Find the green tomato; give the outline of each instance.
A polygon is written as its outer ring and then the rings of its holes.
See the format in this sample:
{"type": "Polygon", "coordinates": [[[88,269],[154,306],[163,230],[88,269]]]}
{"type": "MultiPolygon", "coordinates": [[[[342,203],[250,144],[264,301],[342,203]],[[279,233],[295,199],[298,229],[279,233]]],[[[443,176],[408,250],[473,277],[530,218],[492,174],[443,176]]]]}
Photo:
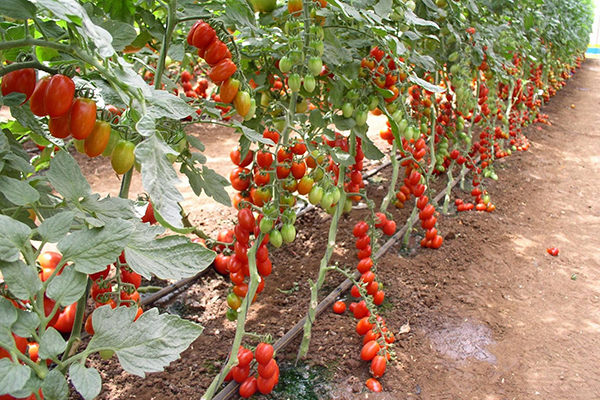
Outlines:
{"type": "Polygon", "coordinates": [[[303,85],[304,88],[307,92],[312,93],[314,90],[316,86],[316,82],[314,77],[310,75],[306,75],[304,78],[303,85]]]}
{"type": "Polygon", "coordinates": [[[288,85],[291,91],[294,92],[298,92],[300,89],[301,83],[301,79],[299,75],[300,74],[294,73],[288,77],[288,85]]]}
{"type": "Polygon", "coordinates": [[[316,205],[320,203],[324,195],[324,189],[318,185],[314,185],[310,192],[309,193],[308,197],[309,201],[312,205],[316,205]]]}
{"type": "Polygon", "coordinates": [[[252,0],[250,1],[253,7],[255,12],[259,12],[264,13],[272,12],[277,6],[277,0],[252,0]]]}
{"type": "Polygon", "coordinates": [[[282,235],[278,230],[274,229],[270,234],[269,239],[270,243],[276,248],[280,248],[282,246],[283,240],[282,235]]]}
{"type": "Polygon", "coordinates": [[[285,243],[291,243],[295,240],[296,234],[296,230],[294,226],[295,225],[288,224],[284,224],[281,229],[281,235],[285,243]]]}
{"type": "Polygon", "coordinates": [[[228,320],[233,322],[237,320],[238,315],[237,311],[230,308],[229,308],[226,313],[226,317],[228,320]]]}
{"type": "Polygon", "coordinates": [[[352,116],[354,112],[354,106],[350,103],[344,103],[342,107],[342,112],[344,117],[348,118],[352,117],[352,116]]]}
{"type": "Polygon", "coordinates": [[[250,108],[248,112],[244,117],[244,121],[248,121],[254,118],[256,110],[256,101],[253,97],[250,101],[250,108]]]}
{"type": "Polygon", "coordinates": [[[260,222],[259,226],[260,230],[263,234],[267,234],[272,231],[274,223],[274,220],[268,217],[263,217],[260,222]]]}
{"type": "Polygon", "coordinates": [[[308,67],[309,71],[313,76],[319,76],[322,70],[323,64],[322,60],[320,56],[313,56],[309,59],[308,63],[308,67]]]}
{"type": "Polygon", "coordinates": [[[352,208],[352,201],[350,199],[346,199],[344,205],[344,209],[342,210],[346,213],[347,213],[351,212],[352,208]]]}
{"type": "Polygon", "coordinates": [[[279,68],[282,73],[286,73],[290,72],[293,66],[293,64],[291,60],[288,56],[283,56],[279,62],[279,68]]]}
{"type": "Polygon", "coordinates": [[[111,358],[114,354],[114,351],[112,350],[100,350],[99,353],[102,359],[107,360],[111,358]]]}
{"type": "Polygon", "coordinates": [[[330,208],[333,204],[333,194],[329,191],[323,195],[321,199],[320,204],[324,209],[330,208]]]}
{"type": "Polygon", "coordinates": [[[84,144],[84,140],[73,139],[73,144],[75,148],[79,153],[84,154],[85,154],[84,144]]]}
{"type": "Polygon", "coordinates": [[[369,104],[368,107],[369,111],[373,111],[374,110],[378,107],[379,103],[379,99],[377,97],[373,96],[371,96],[369,100],[369,104]]]}
{"type": "Polygon", "coordinates": [[[341,194],[337,186],[332,186],[328,191],[328,193],[331,193],[332,197],[332,204],[337,204],[341,197],[341,194]]]}
{"type": "Polygon", "coordinates": [[[297,216],[296,217],[296,213],[293,209],[289,208],[283,212],[283,216],[285,221],[290,224],[295,224],[297,216]]]}
{"type": "MultiPolygon", "coordinates": [[[[398,122],[399,129],[399,133],[403,135],[406,131],[408,127],[408,122],[406,119],[402,119],[402,120],[398,122]]],[[[412,135],[411,136],[412,138],[412,135]]]]}

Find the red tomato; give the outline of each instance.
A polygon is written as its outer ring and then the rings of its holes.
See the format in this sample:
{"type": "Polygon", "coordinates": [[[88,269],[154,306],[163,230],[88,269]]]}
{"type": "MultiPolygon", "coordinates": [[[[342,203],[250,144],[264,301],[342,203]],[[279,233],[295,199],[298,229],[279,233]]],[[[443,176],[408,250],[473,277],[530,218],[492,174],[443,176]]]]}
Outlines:
{"type": "Polygon", "coordinates": [[[20,105],[24,104],[32,95],[36,87],[36,73],[34,69],[28,68],[10,72],[2,78],[1,87],[1,92],[4,97],[11,93],[16,92],[25,94],[26,98],[20,105]]]}
{"type": "Polygon", "coordinates": [[[50,82],[51,76],[47,76],[38,81],[38,82],[32,95],[31,95],[29,104],[31,110],[34,115],[41,117],[48,115],[47,110],[46,112],[44,101],[48,83],[50,82]]]}
{"type": "Polygon", "coordinates": [[[264,133],[263,131],[263,138],[268,139],[269,139],[275,143],[276,145],[279,141],[280,136],[278,132],[274,131],[269,131],[268,129],[265,129],[264,133]]]}
{"type": "Polygon", "coordinates": [[[259,376],[264,378],[267,379],[271,378],[275,373],[277,368],[277,363],[272,357],[267,364],[259,364],[258,367],[258,372],[259,376]]]}
{"type": "Polygon", "coordinates": [[[246,208],[245,208],[238,211],[238,217],[239,225],[243,228],[248,231],[252,231],[254,228],[256,223],[255,218],[251,210],[246,208]]]}
{"type": "Polygon", "coordinates": [[[552,248],[547,248],[547,252],[551,255],[557,257],[559,253],[559,249],[556,247],[550,247],[552,248]]]}
{"type": "Polygon", "coordinates": [[[193,31],[192,44],[199,49],[203,49],[210,45],[216,38],[216,33],[214,29],[207,23],[203,21],[198,21],[195,30],[193,27],[188,36],[188,44],[190,40],[189,37],[193,31]]]}
{"type": "Polygon", "coordinates": [[[59,315],[57,320],[53,327],[60,332],[65,333],[71,333],[75,319],[77,303],[73,303],[65,308],[59,315]]]}
{"type": "Polygon", "coordinates": [[[380,383],[377,379],[373,378],[369,378],[366,382],[366,385],[371,391],[376,392],[380,392],[382,391],[382,387],[380,383]]]}
{"type": "MultiPolygon", "coordinates": [[[[231,59],[231,54],[226,44],[221,41],[216,39],[207,47],[203,57],[207,63],[211,66],[215,66],[222,60],[227,58],[231,59]]],[[[229,78],[234,71],[224,79],[229,78]]],[[[234,67],[236,65],[232,63],[234,67]]]]}
{"type": "Polygon", "coordinates": [[[370,237],[371,236],[365,235],[360,237],[356,240],[356,248],[359,250],[365,249],[370,243],[371,240],[370,237]]]}
{"type": "Polygon", "coordinates": [[[209,78],[217,85],[227,80],[236,72],[237,68],[234,62],[229,58],[222,58],[209,72],[209,78]]]}
{"type": "Polygon", "coordinates": [[[378,378],[382,376],[385,372],[387,362],[386,357],[385,357],[381,355],[378,355],[373,358],[371,362],[370,371],[374,378],[378,378]]]}
{"type": "Polygon", "coordinates": [[[241,160],[241,153],[239,149],[240,148],[235,148],[231,150],[230,154],[230,158],[233,163],[234,164],[241,167],[245,167],[252,163],[254,155],[254,152],[251,150],[249,150],[244,159],[245,160],[241,160]]]}
{"type": "Polygon", "coordinates": [[[277,378],[274,373],[270,378],[265,378],[259,375],[257,379],[257,385],[258,391],[262,394],[270,394],[277,382],[277,378]]]}
{"type": "Polygon", "coordinates": [[[44,98],[44,102],[45,108],[51,118],[62,116],[70,110],[75,92],[75,85],[71,78],[60,74],[56,74],[51,78],[47,86],[44,98]]]}
{"type": "Polygon", "coordinates": [[[364,221],[360,221],[354,226],[353,231],[353,235],[356,237],[360,237],[365,236],[369,229],[369,225],[364,221]]]}
{"type": "Polygon", "coordinates": [[[346,304],[342,301],[338,301],[333,304],[333,309],[334,313],[338,314],[342,314],[345,312],[346,308],[346,304]]]}
{"type": "Polygon", "coordinates": [[[232,376],[235,381],[239,383],[243,382],[248,376],[250,371],[250,367],[251,366],[247,365],[244,367],[236,366],[232,368],[232,376]]]}
{"type": "Polygon", "coordinates": [[[291,172],[295,179],[300,179],[305,176],[306,170],[306,165],[304,161],[297,162],[296,161],[292,162],[291,171],[291,172]]]}
{"type": "Polygon", "coordinates": [[[273,358],[274,350],[272,345],[265,343],[260,343],[256,348],[255,352],[255,356],[256,360],[259,364],[264,365],[270,363],[273,358]]]}
{"type": "Polygon", "coordinates": [[[363,347],[361,351],[361,359],[365,361],[370,361],[376,356],[380,349],[380,345],[374,340],[367,342],[363,347]]]}
{"type": "Polygon", "coordinates": [[[231,103],[234,99],[239,89],[240,84],[239,80],[233,78],[229,78],[222,83],[219,93],[221,98],[221,101],[225,103],[231,103]]]}
{"type": "Polygon", "coordinates": [[[216,256],[216,257],[214,261],[215,270],[221,275],[225,275],[229,273],[228,267],[230,260],[230,256],[225,255],[221,253],[216,256]]]}
{"type": "MultiPolygon", "coordinates": [[[[52,274],[60,262],[62,257],[59,253],[48,251],[50,252],[43,252],[38,256],[37,261],[40,265],[41,269],[41,280],[45,282],[52,274]]],[[[62,272],[62,268],[61,271],[56,275],[60,275],[62,272]]]]}
{"type": "MultiPolygon", "coordinates": [[[[18,336],[13,333],[13,339],[15,340],[15,344],[18,351],[24,354],[26,354],[25,353],[27,349],[27,339],[18,336]]],[[[3,348],[0,347],[0,359],[4,358],[9,357],[9,352],[3,348]]]]}
{"type": "Polygon", "coordinates": [[[248,376],[243,382],[240,386],[239,391],[241,397],[244,398],[248,398],[254,395],[258,389],[257,380],[254,376],[248,376]]]}
{"type": "Polygon", "coordinates": [[[384,234],[390,236],[394,234],[396,230],[396,225],[395,221],[391,220],[387,220],[382,229],[384,234]]]}
{"type": "Polygon", "coordinates": [[[106,269],[102,271],[95,273],[89,275],[89,276],[92,281],[96,281],[101,278],[104,280],[108,277],[109,274],[111,269],[111,265],[107,265],[106,269]]]}
{"type": "Polygon", "coordinates": [[[141,221],[144,223],[149,223],[152,225],[156,224],[157,222],[154,212],[153,206],[151,202],[148,202],[148,204],[145,211],[144,216],[142,216],[141,221]]]}
{"type": "Polygon", "coordinates": [[[250,185],[251,177],[249,169],[239,167],[233,169],[230,174],[230,180],[233,188],[239,191],[247,190],[250,185]]]}
{"type": "Polygon", "coordinates": [[[358,322],[356,326],[356,330],[357,334],[362,335],[368,334],[366,333],[371,330],[373,326],[373,324],[369,322],[369,317],[362,317],[358,322]]]}
{"type": "Polygon", "coordinates": [[[86,139],[91,133],[94,128],[96,121],[96,113],[97,109],[96,104],[92,99],[86,98],[76,98],[71,106],[70,115],[70,130],[72,135],[75,139],[82,140],[86,139]]]}
{"type": "Polygon", "coordinates": [[[58,117],[50,118],[48,125],[49,131],[52,136],[56,138],[63,139],[67,138],[71,134],[70,129],[70,115],[68,112],[63,115],[58,117]]]}
{"type": "Polygon", "coordinates": [[[120,271],[121,275],[121,281],[125,283],[129,283],[132,284],[137,290],[141,284],[142,277],[138,274],[127,267],[121,267],[120,271]]]}

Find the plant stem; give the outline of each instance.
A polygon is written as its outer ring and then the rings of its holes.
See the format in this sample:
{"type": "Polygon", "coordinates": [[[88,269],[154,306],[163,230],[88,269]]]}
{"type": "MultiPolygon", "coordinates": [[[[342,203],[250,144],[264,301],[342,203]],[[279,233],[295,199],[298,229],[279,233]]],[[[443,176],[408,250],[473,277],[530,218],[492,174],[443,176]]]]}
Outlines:
{"type": "Polygon", "coordinates": [[[397,144],[396,140],[394,140],[392,148],[390,155],[390,159],[392,166],[392,175],[388,192],[383,200],[382,205],[381,203],[380,211],[385,213],[391,201],[395,196],[395,189],[399,173],[399,166],[400,164],[396,156],[397,150],[397,144]]]}
{"type": "Polygon", "coordinates": [[[167,24],[164,35],[155,73],[154,84],[155,89],[160,89],[165,66],[165,62],[175,27],[178,21],[176,16],[177,6],[177,0],[170,0],[167,5],[167,24]]]}
{"type": "Polygon", "coordinates": [[[86,290],[83,296],[78,300],[76,308],[76,314],[73,326],[70,337],[67,344],[66,348],[61,359],[66,361],[70,355],[71,350],[74,344],[81,336],[81,329],[89,290],[91,286],[91,281],[92,280],[88,279],[86,290]]]}
{"type": "Polygon", "coordinates": [[[49,73],[53,75],[58,73],[58,70],[50,68],[36,60],[31,60],[33,61],[28,61],[16,63],[4,66],[0,66],[0,77],[14,71],[29,68],[37,69],[42,70],[49,73]]]}
{"type": "Polygon", "coordinates": [[[133,167],[123,175],[120,188],[119,197],[126,199],[127,199],[129,195],[129,191],[131,183],[133,170],[133,167]]]}

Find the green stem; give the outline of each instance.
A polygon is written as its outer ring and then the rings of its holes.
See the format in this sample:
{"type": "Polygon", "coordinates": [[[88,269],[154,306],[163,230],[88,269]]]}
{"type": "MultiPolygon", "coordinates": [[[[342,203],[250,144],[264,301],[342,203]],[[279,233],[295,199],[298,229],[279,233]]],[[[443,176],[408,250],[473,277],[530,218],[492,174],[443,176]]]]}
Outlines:
{"type": "Polygon", "coordinates": [[[83,319],[85,313],[85,309],[89,290],[91,286],[91,281],[92,280],[88,279],[86,290],[83,296],[78,300],[76,308],[76,314],[73,326],[69,340],[68,340],[66,348],[61,359],[67,361],[74,343],[81,337],[81,330],[83,319]]]}
{"type": "Polygon", "coordinates": [[[16,63],[4,66],[0,66],[0,77],[14,71],[30,68],[42,70],[49,73],[53,75],[58,74],[58,70],[50,68],[36,60],[31,60],[33,61],[28,61],[16,63]]]}
{"type": "Polygon", "coordinates": [[[390,155],[390,159],[392,167],[392,176],[388,192],[383,201],[380,208],[380,211],[385,213],[391,201],[395,196],[395,189],[398,178],[399,172],[399,166],[400,164],[396,156],[397,150],[397,141],[394,140],[392,148],[390,155]]]}
{"type": "Polygon", "coordinates": [[[165,66],[165,62],[171,41],[174,29],[178,21],[176,16],[177,6],[177,0],[171,0],[167,5],[167,24],[164,35],[155,73],[154,82],[154,86],[156,89],[160,89],[165,66]]]}
{"type": "Polygon", "coordinates": [[[404,235],[403,242],[403,246],[407,247],[409,243],[409,241],[413,226],[413,222],[418,210],[416,206],[415,206],[408,220],[407,221],[407,229],[404,235]]]}
{"type": "Polygon", "coordinates": [[[447,214],[450,201],[452,186],[453,188],[453,178],[452,171],[455,164],[455,160],[452,160],[447,170],[448,184],[447,182],[445,198],[442,211],[445,214],[447,214]]]}
{"type": "Polygon", "coordinates": [[[335,246],[339,220],[341,216],[346,198],[346,194],[343,185],[346,172],[346,167],[342,165],[339,171],[338,188],[340,189],[341,195],[331,222],[329,230],[326,252],[321,260],[318,278],[316,283],[310,282],[311,286],[311,296],[306,321],[304,325],[304,333],[298,354],[297,360],[305,356],[308,352],[311,336],[312,325],[316,316],[316,309],[318,305],[318,293],[324,282],[328,269],[329,261],[332,255],[335,246]]]}
{"type": "Polygon", "coordinates": [[[123,175],[120,188],[119,197],[126,199],[127,199],[129,195],[129,191],[131,183],[133,170],[133,167],[123,175]]]}

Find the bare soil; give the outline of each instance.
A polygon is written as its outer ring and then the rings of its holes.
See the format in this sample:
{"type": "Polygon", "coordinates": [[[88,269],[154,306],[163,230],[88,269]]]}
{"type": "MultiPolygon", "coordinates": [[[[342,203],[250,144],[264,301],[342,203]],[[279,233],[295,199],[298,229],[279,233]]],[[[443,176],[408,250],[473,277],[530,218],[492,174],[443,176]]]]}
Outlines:
{"type": "MultiPolygon", "coordinates": [[[[316,320],[310,354],[300,369],[319,375],[296,392],[256,398],[411,399],[582,399],[600,399],[600,251],[600,207],[597,200],[600,195],[600,60],[589,60],[542,111],[549,114],[552,125],[534,125],[527,129],[532,148],[497,162],[498,181],[486,183],[498,210],[492,213],[468,212],[439,217],[439,229],[446,240],[440,250],[402,249],[398,243],[378,263],[378,273],[385,286],[386,299],[381,312],[396,337],[397,362],[391,363],[381,381],[385,392],[378,394],[368,393],[363,384],[369,376],[368,364],[360,360],[361,338],[354,332],[355,322],[351,314],[337,315],[330,312],[316,320]],[[549,255],[545,248],[555,246],[561,250],[557,258],[549,255]]],[[[125,374],[116,362],[94,359],[93,364],[101,367],[104,383],[101,399],[199,399],[226,357],[234,334],[234,324],[225,319],[228,280],[211,272],[186,290],[159,304],[205,326],[204,334],[165,371],[142,379],[125,374]]],[[[325,245],[328,215],[315,210],[299,220],[297,241],[284,249],[271,252],[274,271],[249,315],[248,330],[280,337],[306,314],[309,295],[307,280],[315,278],[325,245]]],[[[236,139],[231,132],[205,128],[195,128],[207,147],[212,167],[227,177],[229,167],[228,154],[236,139]]],[[[211,205],[211,201],[186,195],[186,209],[192,212],[192,219],[210,232],[230,223],[231,211],[211,205]]],[[[334,260],[351,267],[357,262],[350,228],[364,216],[365,210],[357,210],[343,218],[334,260]]],[[[115,194],[119,183],[100,161],[92,160],[87,171],[96,191],[115,194]]],[[[283,367],[296,359],[298,339],[276,357],[283,367]]],[[[382,198],[385,186],[373,180],[369,190],[376,202],[382,198]]],[[[323,291],[323,297],[343,280],[342,276],[330,275],[323,291]]],[[[394,210],[396,222],[405,222],[408,210],[394,210]]],[[[468,199],[470,195],[455,188],[454,197],[468,199]]]]}

